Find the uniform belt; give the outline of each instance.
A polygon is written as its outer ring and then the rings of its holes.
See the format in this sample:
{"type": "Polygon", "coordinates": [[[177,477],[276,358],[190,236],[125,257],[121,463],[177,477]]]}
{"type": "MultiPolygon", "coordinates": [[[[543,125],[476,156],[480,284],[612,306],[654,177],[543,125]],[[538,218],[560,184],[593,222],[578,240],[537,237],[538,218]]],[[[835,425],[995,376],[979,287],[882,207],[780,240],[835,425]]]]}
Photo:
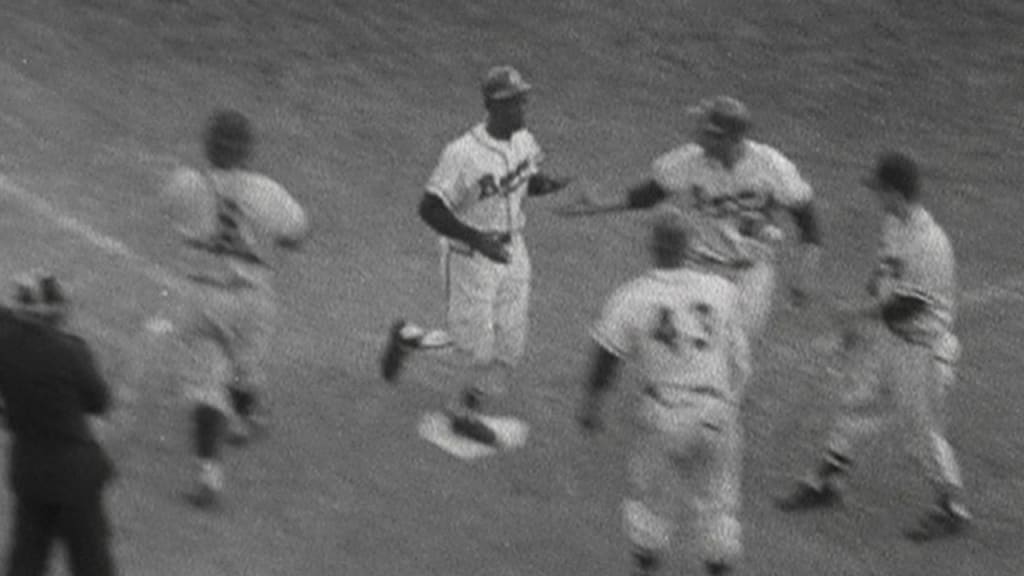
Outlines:
{"type": "MultiPolygon", "coordinates": [[[[724,392],[715,387],[709,386],[696,386],[692,387],[681,388],[681,390],[695,396],[707,396],[725,402],[729,402],[729,399],[724,392]]],[[[662,395],[658,387],[654,385],[647,385],[644,389],[644,394],[659,404],[668,407],[676,407],[680,403],[670,401],[662,395]]]]}
{"type": "MultiPolygon", "coordinates": [[[[448,245],[451,252],[465,256],[472,256],[476,254],[476,250],[462,241],[452,239],[448,239],[448,245]]],[[[509,244],[517,237],[522,236],[522,231],[516,230],[514,231],[484,231],[480,233],[488,235],[504,235],[503,244],[509,244]]]]}

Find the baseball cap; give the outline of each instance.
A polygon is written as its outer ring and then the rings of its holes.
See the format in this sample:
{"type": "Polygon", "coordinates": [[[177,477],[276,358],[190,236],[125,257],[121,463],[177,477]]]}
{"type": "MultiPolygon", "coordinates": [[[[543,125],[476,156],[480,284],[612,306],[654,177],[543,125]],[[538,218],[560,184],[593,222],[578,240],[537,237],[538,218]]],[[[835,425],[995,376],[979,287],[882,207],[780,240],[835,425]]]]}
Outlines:
{"type": "Polygon", "coordinates": [[[916,162],[909,156],[901,152],[890,151],[879,154],[873,172],[862,181],[865,186],[873,190],[878,190],[884,188],[891,188],[906,193],[913,193],[917,191],[919,180],[919,171],[916,162]]]}
{"type": "Polygon", "coordinates": [[[746,105],[734,97],[728,96],[718,96],[703,102],[693,110],[700,115],[700,127],[702,131],[718,134],[738,135],[743,134],[749,129],[751,122],[750,114],[746,105]]]}
{"type": "Polygon", "coordinates": [[[511,66],[504,65],[492,67],[487,73],[482,84],[482,93],[486,100],[499,100],[511,98],[528,92],[533,88],[522,77],[519,71],[511,66]]]}

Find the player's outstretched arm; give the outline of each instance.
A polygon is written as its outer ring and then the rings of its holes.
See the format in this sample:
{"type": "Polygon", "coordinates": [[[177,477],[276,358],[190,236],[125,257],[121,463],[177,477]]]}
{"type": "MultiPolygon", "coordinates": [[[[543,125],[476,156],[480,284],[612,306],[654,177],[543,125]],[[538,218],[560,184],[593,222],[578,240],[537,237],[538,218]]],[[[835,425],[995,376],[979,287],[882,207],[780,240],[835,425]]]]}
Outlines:
{"type": "Polygon", "coordinates": [[[583,189],[575,201],[557,210],[557,214],[567,217],[590,215],[605,213],[647,209],[657,205],[668,197],[669,193],[652,178],[638,183],[627,189],[610,200],[602,198],[592,189],[583,189]]]}
{"type": "Polygon", "coordinates": [[[801,248],[796,281],[790,288],[791,301],[798,306],[804,305],[809,298],[813,279],[818,275],[820,262],[822,237],[816,209],[812,201],[790,209],[790,213],[798,230],[801,248]]]}
{"type": "Polygon", "coordinates": [[[532,175],[528,182],[527,194],[532,197],[541,196],[545,196],[557,193],[562,190],[572,182],[573,178],[565,176],[557,177],[542,172],[532,175]]]}
{"type": "Polygon", "coordinates": [[[578,423],[584,431],[593,432],[601,428],[600,410],[604,395],[611,388],[620,360],[613,354],[601,346],[597,346],[592,363],[584,395],[577,417],[578,423]]]}

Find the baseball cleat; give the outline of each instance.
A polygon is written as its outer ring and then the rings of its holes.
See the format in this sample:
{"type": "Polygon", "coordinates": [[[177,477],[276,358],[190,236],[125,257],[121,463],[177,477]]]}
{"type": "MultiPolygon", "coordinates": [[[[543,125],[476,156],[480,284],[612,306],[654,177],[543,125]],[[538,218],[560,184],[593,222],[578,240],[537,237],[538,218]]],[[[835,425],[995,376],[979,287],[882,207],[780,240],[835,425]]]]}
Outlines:
{"type": "Polygon", "coordinates": [[[498,446],[498,440],[496,432],[492,429],[482,420],[478,417],[468,413],[463,414],[453,414],[449,416],[452,431],[458,435],[474,441],[481,444],[494,447],[498,446]]]}
{"type": "Polygon", "coordinates": [[[705,563],[705,570],[709,576],[726,576],[731,573],[732,570],[730,565],[721,561],[710,561],[705,563]]]}
{"type": "Polygon", "coordinates": [[[388,341],[380,358],[380,369],[382,378],[386,381],[393,383],[399,375],[405,360],[416,344],[416,339],[411,339],[404,336],[403,331],[408,324],[403,320],[397,320],[392,326],[389,332],[388,341]]]}
{"type": "Polygon", "coordinates": [[[631,553],[633,567],[632,576],[650,576],[657,572],[660,565],[660,558],[653,550],[641,547],[634,547],[631,553]]]}
{"type": "Polygon", "coordinates": [[[799,483],[794,491],[788,495],[777,499],[775,504],[780,510],[788,512],[795,512],[832,507],[841,503],[841,496],[838,490],[828,483],[818,485],[805,481],[799,483]]]}
{"type": "Polygon", "coordinates": [[[201,510],[214,510],[220,507],[220,492],[208,485],[202,483],[192,490],[184,494],[185,500],[192,506],[201,510]]]}
{"type": "Polygon", "coordinates": [[[906,531],[905,536],[913,542],[924,543],[940,539],[959,535],[969,528],[971,519],[967,511],[959,507],[949,506],[944,506],[931,511],[920,519],[918,524],[906,531]]]}
{"type": "Polygon", "coordinates": [[[220,507],[220,496],[223,490],[224,480],[223,471],[218,463],[207,461],[200,461],[195,487],[184,495],[187,502],[198,509],[207,510],[215,509],[220,507]]]}

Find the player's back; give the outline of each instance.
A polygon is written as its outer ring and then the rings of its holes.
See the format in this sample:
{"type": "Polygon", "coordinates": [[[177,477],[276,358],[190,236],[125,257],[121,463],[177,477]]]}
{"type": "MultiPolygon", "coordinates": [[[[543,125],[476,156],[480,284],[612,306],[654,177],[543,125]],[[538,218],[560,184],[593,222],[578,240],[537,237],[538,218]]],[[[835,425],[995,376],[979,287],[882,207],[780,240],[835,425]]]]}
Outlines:
{"type": "Polygon", "coordinates": [[[266,176],[253,172],[241,170],[222,171],[214,170],[204,172],[185,167],[174,172],[166,192],[176,229],[184,241],[179,263],[186,275],[217,280],[240,278],[266,283],[279,264],[274,245],[283,242],[297,242],[307,233],[308,223],[305,212],[284,188],[266,176]]]}
{"type": "Polygon", "coordinates": [[[675,270],[655,270],[631,282],[622,289],[622,297],[626,303],[623,309],[631,328],[635,348],[634,355],[648,380],[661,388],[662,395],[682,393],[689,388],[709,387],[718,390],[728,397],[732,395],[729,386],[730,341],[736,306],[737,292],[735,285],[722,277],[684,268],[675,270]]]}
{"type": "Polygon", "coordinates": [[[954,321],[956,292],[955,259],[950,239],[926,209],[916,207],[906,222],[890,216],[886,221],[883,233],[883,251],[881,258],[891,269],[894,282],[893,291],[925,300],[928,304],[927,314],[919,319],[923,324],[938,323],[937,329],[949,329],[954,321]]]}

